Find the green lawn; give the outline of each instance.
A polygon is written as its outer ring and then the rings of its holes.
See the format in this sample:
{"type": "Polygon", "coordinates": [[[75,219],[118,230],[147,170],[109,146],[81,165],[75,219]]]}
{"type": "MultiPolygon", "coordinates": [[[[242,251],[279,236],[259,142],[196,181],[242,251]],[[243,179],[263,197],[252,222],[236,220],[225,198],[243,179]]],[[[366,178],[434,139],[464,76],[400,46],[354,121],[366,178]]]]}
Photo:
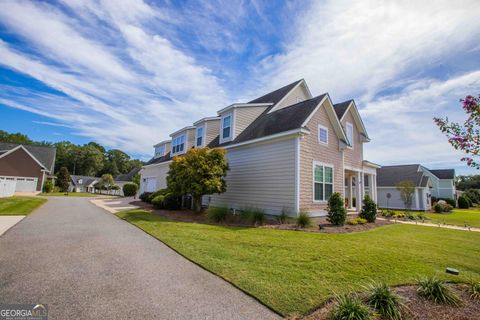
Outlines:
{"type": "Polygon", "coordinates": [[[185,256],[236,285],[283,315],[304,314],[313,308],[318,306],[334,293],[341,293],[354,290],[360,290],[373,279],[385,281],[392,285],[414,282],[418,276],[439,273],[445,278],[465,280],[472,276],[480,280],[480,233],[395,224],[363,232],[344,234],[325,234],[254,228],[226,227],[210,225],[169,221],[141,210],[119,212],[117,215],[141,228],[170,246],[185,256]],[[459,269],[462,275],[456,278],[443,274],[447,266],[459,269]]]}
{"type": "Polygon", "coordinates": [[[21,197],[13,196],[15,197],[0,198],[0,216],[5,215],[27,215],[47,201],[46,199],[30,197],[21,197]]]}
{"type": "Polygon", "coordinates": [[[96,194],[89,193],[83,192],[71,192],[64,194],[66,193],[60,192],[53,192],[51,193],[41,193],[38,195],[43,196],[61,196],[80,197],[93,197],[98,195],[96,194]]]}
{"type": "Polygon", "coordinates": [[[455,209],[450,213],[437,214],[435,213],[427,213],[426,216],[431,219],[436,223],[444,223],[454,225],[463,226],[467,225],[480,228],[480,210],[477,208],[472,208],[468,209],[455,209]]]}

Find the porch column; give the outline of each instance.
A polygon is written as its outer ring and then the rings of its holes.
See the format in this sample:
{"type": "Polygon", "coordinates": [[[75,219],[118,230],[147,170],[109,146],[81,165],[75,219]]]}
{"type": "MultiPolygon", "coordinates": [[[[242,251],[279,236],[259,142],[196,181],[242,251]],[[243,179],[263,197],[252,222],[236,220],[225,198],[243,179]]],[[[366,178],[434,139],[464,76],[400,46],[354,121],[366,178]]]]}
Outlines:
{"type": "Polygon", "coordinates": [[[377,179],[376,175],[372,175],[373,194],[374,195],[373,198],[375,203],[377,203],[377,184],[376,177],[377,179]]]}
{"type": "Polygon", "coordinates": [[[364,190],[364,185],[363,176],[362,178],[363,173],[360,171],[358,171],[356,177],[356,210],[357,212],[361,211],[362,205],[363,196],[364,190]]]}
{"type": "Polygon", "coordinates": [[[374,196],[373,175],[371,174],[366,174],[368,181],[368,193],[371,199],[374,200],[374,196]]]}
{"type": "Polygon", "coordinates": [[[349,206],[348,204],[349,209],[353,208],[353,176],[351,175],[350,174],[348,178],[349,184],[349,206]]]}

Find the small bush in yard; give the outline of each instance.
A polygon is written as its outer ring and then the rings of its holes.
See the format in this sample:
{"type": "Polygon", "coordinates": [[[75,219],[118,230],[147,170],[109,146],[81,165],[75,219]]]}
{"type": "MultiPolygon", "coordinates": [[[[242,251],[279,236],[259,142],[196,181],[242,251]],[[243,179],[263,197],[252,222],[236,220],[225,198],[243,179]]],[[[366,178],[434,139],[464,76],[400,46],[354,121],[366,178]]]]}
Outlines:
{"type": "Polygon", "coordinates": [[[396,213],[393,210],[387,209],[382,209],[382,215],[386,217],[391,217],[396,213]]]}
{"type": "Polygon", "coordinates": [[[332,194],[332,195],[328,201],[328,214],[327,221],[328,221],[334,225],[342,226],[345,224],[347,211],[346,210],[344,205],[344,201],[339,193],[336,192],[332,194]]]}
{"type": "Polygon", "coordinates": [[[372,313],[367,305],[361,302],[358,298],[352,297],[345,295],[336,297],[337,304],[329,316],[329,319],[334,320],[363,320],[372,319],[372,313]]]}
{"type": "Polygon", "coordinates": [[[398,320],[402,319],[401,311],[400,310],[402,306],[399,296],[393,292],[389,286],[384,283],[374,283],[367,288],[369,294],[366,301],[370,306],[372,308],[387,319],[398,320]]]}
{"type": "Polygon", "coordinates": [[[458,207],[464,209],[468,209],[469,207],[469,202],[466,197],[462,196],[461,195],[458,199],[458,207]]]}
{"type": "Polygon", "coordinates": [[[146,201],[147,203],[151,203],[154,198],[160,195],[165,195],[169,193],[168,189],[160,189],[150,194],[146,201]]]}
{"type": "Polygon", "coordinates": [[[369,222],[371,223],[375,222],[377,213],[377,206],[375,202],[373,201],[369,195],[366,195],[364,199],[363,206],[361,211],[359,215],[359,217],[365,219],[369,222]]]}
{"type": "Polygon", "coordinates": [[[207,210],[207,216],[209,219],[210,220],[214,222],[222,222],[226,220],[229,210],[227,207],[209,207],[207,210]]]}
{"type": "Polygon", "coordinates": [[[45,181],[45,182],[43,186],[43,192],[46,193],[51,193],[53,191],[54,187],[53,181],[52,180],[49,180],[45,181]]]}
{"type": "Polygon", "coordinates": [[[159,209],[164,209],[165,207],[164,203],[165,199],[165,195],[159,195],[157,196],[151,200],[151,204],[156,208],[159,209]]]}
{"type": "Polygon", "coordinates": [[[421,296],[436,303],[440,304],[444,304],[454,306],[459,306],[460,302],[459,298],[446,286],[445,282],[435,277],[425,277],[425,278],[418,280],[418,284],[417,293],[421,296]]]}
{"type": "Polygon", "coordinates": [[[143,192],[139,197],[141,201],[146,202],[148,202],[148,199],[152,193],[150,192],[143,192]]]}
{"type": "Polygon", "coordinates": [[[287,223],[289,216],[290,212],[287,208],[283,208],[281,213],[277,218],[278,222],[281,224],[283,224],[287,223]]]}
{"type": "Polygon", "coordinates": [[[353,219],[347,220],[346,224],[347,223],[349,225],[363,225],[367,223],[368,221],[366,219],[360,218],[355,218],[357,219],[353,219]]]}
{"type": "Polygon", "coordinates": [[[437,203],[435,204],[434,204],[433,208],[436,214],[437,213],[442,213],[443,211],[443,205],[441,203],[437,203]]]}
{"type": "Polygon", "coordinates": [[[311,224],[312,224],[310,215],[306,212],[307,211],[301,210],[300,211],[297,218],[296,219],[296,223],[298,227],[305,228],[311,226],[311,224]]]}
{"type": "Polygon", "coordinates": [[[133,196],[135,196],[138,190],[138,188],[137,184],[133,183],[127,183],[122,187],[124,196],[128,197],[133,196]]]}
{"type": "Polygon", "coordinates": [[[480,300],[480,282],[475,280],[471,279],[469,283],[468,293],[469,293],[471,298],[475,300],[480,300]]]}
{"type": "Polygon", "coordinates": [[[263,209],[258,209],[258,208],[254,210],[252,214],[252,222],[256,225],[262,225],[264,224],[266,220],[265,213],[263,209]]]}

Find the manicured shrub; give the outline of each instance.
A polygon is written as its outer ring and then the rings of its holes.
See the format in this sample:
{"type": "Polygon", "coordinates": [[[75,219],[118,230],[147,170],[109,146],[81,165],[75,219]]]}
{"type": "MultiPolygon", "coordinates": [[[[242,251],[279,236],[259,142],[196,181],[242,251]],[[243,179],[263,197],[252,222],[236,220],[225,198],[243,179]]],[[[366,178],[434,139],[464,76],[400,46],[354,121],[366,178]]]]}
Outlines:
{"type": "Polygon", "coordinates": [[[405,217],[405,213],[397,212],[399,213],[394,213],[393,217],[398,219],[399,218],[403,218],[405,217]]]}
{"type": "Polygon", "coordinates": [[[127,183],[122,187],[124,196],[128,197],[135,196],[138,190],[138,188],[137,184],[133,183],[127,183]]]}
{"type": "Polygon", "coordinates": [[[453,206],[451,206],[451,205],[447,203],[448,204],[444,205],[443,209],[444,210],[442,211],[447,213],[452,211],[453,210],[453,206]]]}
{"type": "Polygon", "coordinates": [[[387,217],[391,217],[396,213],[393,210],[387,209],[382,209],[382,216],[387,217]]]}
{"type": "Polygon", "coordinates": [[[470,208],[469,207],[469,202],[465,196],[460,196],[458,199],[458,207],[464,209],[470,208]]]}
{"type": "Polygon", "coordinates": [[[301,228],[305,228],[311,226],[312,222],[311,223],[311,218],[308,212],[305,211],[301,209],[296,219],[296,224],[301,228]]]}
{"type": "Polygon", "coordinates": [[[469,198],[471,199],[472,203],[479,204],[480,202],[480,191],[476,189],[470,189],[472,188],[465,190],[464,193],[469,198]]]}
{"type": "Polygon", "coordinates": [[[437,213],[442,213],[443,211],[443,205],[440,203],[435,203],[433,207],[433,208],[436,214],[437,213]]]}
{"type": "Polygon", "coordinates": [[[390,287],[384,283],[375,283],[375,282],[368,287],[369,294],[366,301],[371,307],[381,315],[387,319],[398,320],[402,319],[401,309],[402,303],[401,305],[400,297],[392,291],[390,287]]]}
{"type": "Polygon", "coordinates": [[[54,187],[53,181],[52,180],[49,180],[45,181],[45,182],[43,186],[43,192],[46,193],[51,193],[53,191],[54,187]]]}
{"type": "Polygon", "coordinates": [[[182,197],[173,195],[174,194],[168,193],[164,195],[164,208],[168,210],[177,210],[181,209],[182,203],[182,197]]]}
{"type": "Polygon", "coordinates": [[[143,193],[139,196],[140,200],[144,202],[148,202],[148,200],[150,196],[153,193],[149,192],[145,192],[143,193]]]}
{"type": "Polygon", "coordinates": [[[155,208],[160,209],[165,209],[165,195],[159,195],[157,196],[151,200],[151,203],[155,208]]]}
{"type": "Polygon", "coordinates": [[[460,302],[459,298],[446,286],[445,282],[435,277],[425,277],[425,278],[418,280],[418,285],[417,292],[420,296],[424,297],[429,300],[439,304],[445,304],[455,306],[459,306],[460,302]]]}
{"type": "Polygon", "coordinates": [[[344,205],[344,201],[340,194],[336,192],[332,194],[332,195],[328,201],[328,214],[327,221],[328,221],[334,225],[336,225],[341,226],[345,224],[347,212],[344,205]]]}
{"type": "Polygon", "coordinates": [[[345,222],[349,225],[363,225],[369,222],[366,219],[358,217],[359,218],[354,219],[350,219],[345,222]]]}
{"type": "Polygon", "coordinates": [[[151,195],[147,198],[146,202],[151,203],[154,198],[160,195],[165,195],[170,192],[169,191],[168,189],[161,189],[149,194],[151,195]]]}
{"type": "Polygon", "coordinates": [[[473,202],[472,201],[468,196],[468,195],[467,196],[466,194],[462,196],[468,201],[468,206],[471,207],[473,206],[473,202]]]}
{"type": "Polygon", "coordinates": [[[480,282],[475,280],[471,279],[469,283],[468,292],[469,293],[471,298],[475,300],[480,300],[480,282]]]}
{"type": "Polygon", "coordinates": [[[448,198],[443,198],[443,201],[444,199],[447,203],[448,204],[454,208],[455,206],[456,208],[456,201],[454,199],[448,198]]]}
{"type": "Polygon", "coordinates": [[[209,207],[207,210],[207,215],[208,219],[214,222],[218,222],[217,223],[225,221],[227,217],[229,210],[227,207],[209,207]]]}
{"type": "Polygon", "coordinates": [[[426,214],[423,212],[421,212],[417,214],[417,219],[420,220],[425,220],[426,218],[426,214]]]}
{"type": "Polygon", "coordinates": [[[366,320],[372,318],[372,313],[367,305],[361,302],[358,298],[352,297],[345,295],[343,295],[336,298],[337,304],[330,314],[329,319],[334,320],[366,320]]]}
{"type": "Polygon", "coordinates": [[[371,223],[375,222],[377,213],[377,206],[375,202],[371,199],[369,195],[366,195],[364,199],[363,206],[361,212],[359,213],[359,217],[364,219],[371,223]]]}
{"type": "Polygon", "coordinates": [[[290,212],[287,208],[283,208],[281,213],[278,217],[277,215],[277,219],[280,224],[284,224],[287,223],[290,213],[290,212]]]}

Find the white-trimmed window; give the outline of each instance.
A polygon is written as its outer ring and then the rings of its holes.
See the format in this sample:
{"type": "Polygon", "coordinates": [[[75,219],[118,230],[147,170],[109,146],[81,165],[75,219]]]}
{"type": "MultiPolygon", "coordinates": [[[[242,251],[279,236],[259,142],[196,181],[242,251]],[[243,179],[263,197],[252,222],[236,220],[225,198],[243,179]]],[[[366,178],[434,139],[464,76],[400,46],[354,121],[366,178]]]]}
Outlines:
{"type": "Polygon", "coordinates": [[[326,165],[316,163],[314,166],[314,201],[327,201],[331,196],[333,192],[333,167],[326,165]]]}
{"type": "Polygon", "coordinates": [[[185,135],[182,135],[177,137],[172,140],[172,154],[183,152],[185,148],[185,135]]]}
{"type": "Polygon", "coordinates": [[[351,123],[347,122],[346,125],[346,133],[348,141],[351,147],[353,148],[354,144],[354,138],[353,125],[351,123]]]}
{"type": "Polygon", "coordinates": [[[156,147],[155,150],[155,157],[159,157],[164,156],[165,152],[165,145],[163,144],[161,145],[156,147]]]}
{"type": "Polygon", "coordinates": [[[222,139],[227,139],[231,137],[232,119],[232,115],[227,115],[229,116],[225,116],[222,120],[222,139]]]}
{"type": "Polygon", "coordinates": [[[202,127],[198,127],[196,130],[196,145],[197,147],[201,147],[203,144],[203,138],[204,128],[202,127]]]}
{"type": "Polygon", "coordinates": [[[319,125],[318,128],[318,142],[321,144],[328,144],[328,128],[327,128],[323,126],[319,125]]]}

